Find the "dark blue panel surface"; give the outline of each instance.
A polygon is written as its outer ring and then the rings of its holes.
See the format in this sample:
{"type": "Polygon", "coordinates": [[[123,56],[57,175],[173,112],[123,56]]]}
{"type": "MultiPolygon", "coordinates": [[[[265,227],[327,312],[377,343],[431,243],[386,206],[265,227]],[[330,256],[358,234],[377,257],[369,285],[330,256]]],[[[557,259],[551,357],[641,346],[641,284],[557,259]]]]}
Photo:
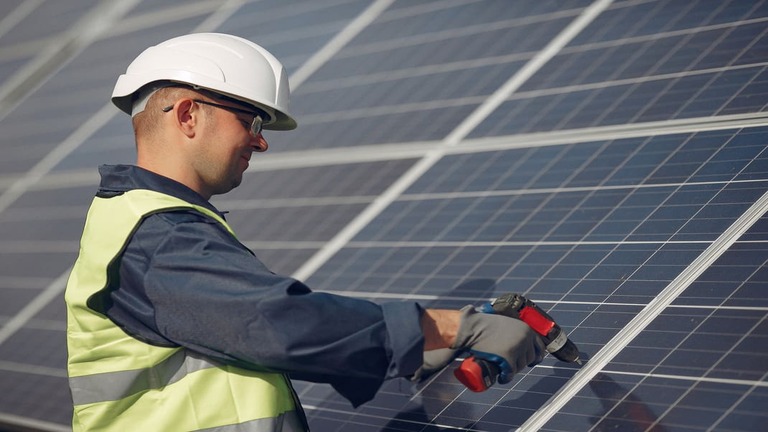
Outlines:
{"type": "Polygon", "coordinates": [[[268,48],[270,52],[279,58],[290,74],[304,63],[307,59],[321,48],[353,19],[369,6],[369,2],[365,0],[325,1],[315,1],[309,2],[301,0],[284,1],[280,0],[270,0],[245,3],[216,30],[233,34],[253,40],[268,48]]]}
{"type": "Polygon", "coordinates": [[[575,39],[548,62],[471,135],[488,136],[634,123],[718,115],[764,112],[767,92],[765,65],[759,53],[764,52],[768,43],[766,18],[768,10],[765,2],[688,2],[661,1],[618,4],[603,13],[575,39]]]}
{"type": "Polygon", "coordinates": [[[36,419],[43,419],[56,425],[62,425],[61,428],[71,425],[71,417],[72,409],[69,403],[71,399],[66,376],[63,369],[58,376],[54,376],[38,373],[27,373],[4,369],[0,375],[0,386],[6,391],[0,392],[0,405],[3,411],[23,418],[36,419]]]}
{"type": "Polygon", "coordinates": [[[466,117],[475,106],[443,107],[436,108],[429,108],[411,112],[397,110],[374,116],[355,114],[347,118],[343,117],[301,126],[301,132],[277,133],[267,134],[271,150],[277,152],[288,151],[317,150],[327,148],[402,142],[440,140],[466,117]]]}
{"type": "Polygon", "coordinates": [[[63,328],[52,329],[38,328],[27,328],[20,330],[0,346],[0,362],[9,362],[23,365],[62,369],[66,368],[66,340],[63,328]]]}
{"type": "Polygon", "coordinates": [[[749,241],[757,229],[753,229],[738,242],[729,248],[668,307],[636,337],[586,387],[557,414],[544,430],[562,430],[563,425],[576,420],[579,431],[588,429],[585,419],[598,426],[621,425],[628,430],[640,430],[655,425],[660,430],[760,430],[759,422],[766,418],[763,414],[744,412],[745,408],[765,401],[767,372],[764,366],[768,360],[768,304],[762,289],[765,285],[764,271],[768,262],[768,243],[749,241]],[[595,409],[594,400],[599,400],[604,415],[587,418],[577,415],[595,409]]]}
{"type": "MultiPolygon", "coordinates": [[[[0,47],[6,47],[25,42],[52,37],[56,37],[58,33],[70,31],[70,27],[98,5],[97,0],[72,0],[65,2],[41,2],[13,26],[11,30],[4,33],[0,38],[0,47]]],[[[0,11],[0,16],[5,17],[14,10],[8,7],[18,2],[4,2],[3,11],[0,11]]]]}
{"type": "Polygon", "coordinates": [[[768,141],[768,128],[750,128],[742,130],[730,130],[644,137],[556,146],[546,146],[495,152],[481,152],[445,157],[408,190],[408,194],[452,192],[523,190],[544,190],[551,188],[601,187],[607,190],[609,187],[647,184],[675,184],[683,182],[706,182],[765,178],[768,156],[764,152],[768,141]]]}

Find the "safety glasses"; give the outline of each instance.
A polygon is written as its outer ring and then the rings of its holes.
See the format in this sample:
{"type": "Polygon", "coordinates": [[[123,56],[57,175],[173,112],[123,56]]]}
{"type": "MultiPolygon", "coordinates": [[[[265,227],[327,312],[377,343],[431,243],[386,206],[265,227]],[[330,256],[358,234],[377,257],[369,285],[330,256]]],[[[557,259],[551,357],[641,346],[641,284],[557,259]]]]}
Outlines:
{"type": "MultiPolygon", "coordinates": [[[[259,113],[226,105],[216,103],[199,99],[193,99],[193,101],[202,104],[207,105],[226,110],[231,112],[253,116],[253,118],[248,127],[247,127],[251,136],[255,138],[263,131],[263,119],[259,113]]],[[[164,112],[168,112],[173,109],[173,105],[161,109],[164,112]]]]}

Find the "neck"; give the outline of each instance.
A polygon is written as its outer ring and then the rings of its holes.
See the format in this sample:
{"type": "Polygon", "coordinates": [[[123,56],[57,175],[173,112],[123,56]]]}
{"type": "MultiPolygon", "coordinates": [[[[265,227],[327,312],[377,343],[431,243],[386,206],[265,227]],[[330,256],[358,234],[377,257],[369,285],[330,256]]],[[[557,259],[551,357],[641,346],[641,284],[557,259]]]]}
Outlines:
{"type": "Polygon", "coordinates": [[[197,177],[192,174],[188,167],[188,162],[176,158],[166,157],[162,155],[158,156],[150,156],[139,152],[136,164],[137,166],[157,174],[174,180],[188,187],[199,194],[206,200],[210,200],[212,195],[197,177]]]}

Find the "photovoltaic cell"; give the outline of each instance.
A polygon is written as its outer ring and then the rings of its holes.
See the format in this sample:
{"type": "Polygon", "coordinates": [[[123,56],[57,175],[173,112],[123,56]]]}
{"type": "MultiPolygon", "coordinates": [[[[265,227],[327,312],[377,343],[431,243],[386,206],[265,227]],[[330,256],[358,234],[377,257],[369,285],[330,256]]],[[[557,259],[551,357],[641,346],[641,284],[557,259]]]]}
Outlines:
{"type": "MultiPolygon", "coordinates": [[[[254,200],[266,200],[278,196],[282,199],[293,200],[312,198],[345,197],[358,197],[362,198],[380,195],[392,182],[401,176],[414,163],[412,159],[349,164],[337,164],[303,168],[261,171],[246,174],[242,185],[225,196],[214,198],[223,210],[230,206],[236,206],[243,201],[254,200]]],[[[258,164],[258,156],[255,154],[254,163],[258,164]]]]}
{"type": "MultiPolygon", "coordinates": [[[[97,5],[97,0],[73,0],[66,2],[53,2],[42,7],[33,7],[28,13],[24,14],[22,19],[14,23],[12,30],[4,33],[0,39],[0,48],[43,38],[54,37],[60,33],[70,30],[71,26],[97,5]]],[[[0,10],[0,16],[8,16],[23,3],[13,1],[4,3],[3,10],[0,10]]]]}
{"type": "Polygon", "coordinates": [[[751,413],[747,408],[765,401],[765,381],[768,374],[763,366],[768,356],[764,348],[768,335],[768,313],[764,296],[757,295],[755,290],[766,283],[762,276],[768,257],[768,250],[763,243],[738,242],[730,248],[636,338],[578,395],[556,415],[544,430],[567,430],[567,425],[581,425],[580,430],[588,430],[587,420],[599,427],[615,424],[630,430],[643,430],[654,425],[659,430],[675,430],[679,426],[691,430],[759,430],[766,417],[763,412],[751,413]],[[585,404],[594,404],[595,399],[600,401],[604,417],[586,418],[579,414],[585,412],[585,404]]]}
{"type": "Polygon", "coordinates": [[[432,28],[434,13],[417,13],[401,16],[394,11],[361,35],[362,41],[369,37],[377,41],[369,44],[351,44],[321,68],[295,92],[295,97],[307,100],[294,111],[303,118],[302,131],[290,137],[276,137],[276,151],[442,139],[478,105],[471,98],[475,96],[487,96],[515,71],[532,52],[566,25],[569,19],[556,16],[536,21],[528,16],[536,11],[520,11],[500,1],[481,4],[468,4],[446,11],[438,9],[437,14],[455,14],[467,9],[463,16],[475,23],[467,34],[444,31],[420,38],[419,33],[432,28]],[[495,19],[494,26],[482,26],[482,20],[495,19]],[[508,56],[522,53],[522,58],[508,56]]]}
{"type": "Polygon", "coordinates": [[[765,65],[758,55],[768,41],[765,18],[768,8],[762,3],[721,2],[710,8],[699,3],[677,4],[673,2],[644,2],[611,9],[602,14],[590,27],[543,67],[541,71],[526,82],[518,93],[474,132],[471,136],[485,136],[621,124],[716,115],[735,114],[764,111],[766,83],[765,65]],[[648,33],[648,24],[653,22],[654,33],[648,33]]]}
{"type": "MultiPolygon", "coordinates": [[[[494,162],[504,163],[513,160],[525,167],[533,150],[512,150],[517,156],[479,153],[457,157],[449,176],[436,169],[435,185],[428,185],[429,174],[370,224],[335,258],[309,280],[315,287],[332,290],[347,285],[375,297],[381,289],[419,296],[433,296],[435,307],[446,307],[442,299],[457,297],[471,299],[472,292],[457,293],[450,289],[472,278],[474,270],[494,283],[482,296],[493,297],[509,291],[524,292],[541,302],[558,302],[550,311],[581,345],[586,357],[597,352],[617,334],[643,307],[651,301],[766,190],[765,182],[732,182],[762,155],[762,147],[754,145],[759,129],[665,136],[664,145],[650,145],[653,137],[598,143],[579,144],[547,150],[549,165],[538,172],[555,174],[542,177],[545,185],[538,185],[535,175],[507,185],[514,192],[487,197],[488,190],[502,192],[501,187],[491,186],[486,191],[468,192],[478,172],[496,180],[494,162]],[[604,186],[608,179],[621,177],[628,160],[644,160],[646,148],[659,159],[641,177],[627,178],[635,183],[614,189],[604,186]],[[559,161],[569,161],[570,170],[554,168],[559,161]],[[506,218],[499,229],[491,229],[502,216],[506,218]],[[587,305],[572,309],[572,303],[587,305]],[[519,247],[506,243],[523,242],[519,247]],[[442,242],[456,245],[441,247],[442,242]],[[387,262],[391,258],[401,266],[387,262]]],[[[499,423],[499,418],[511,416],[522,424],[551,394],[542,395],[539,405],[526,410],[501,403],[470,423],[479,430],[503,430],[514,423],[499,423]]],[[[505,400],[524,400],[531,390],[513,386],[505,400]]],[[[432,418],[435,424],[465,427],[439,418],[432,418]]],[[[646,356],[663,351],[663,346],[645,350],[646,356]]],[[[542,365],[557,368],[562,366],[550,359],[542,365]]],[[[738,280],[743,276],[729,268],[728,274],[738,280]]],[[[521,383],[537,379],[535,375],[521,378],[521,383]]],[[[451,409],[466,412],[451,401],[451,409]]],[[[631,345],[623,353],[637,351],[631,345]]],[[[656,364],[656,358],[650,357],[649,364],[656,364]]]]}
{"type": "Polygon", "coordinates": [[[230,17],[220,25],[217,31],[233,34],[253,40],[257,40],[264,46],[269,47],[269,51],[279,58],[288,71],[297,70],[311,56],[317,52],[352,20],[369,6],[371,2],[364,0],[349,0],[325,2],[318,2],[269,0],[245,3],[230,17]]]}

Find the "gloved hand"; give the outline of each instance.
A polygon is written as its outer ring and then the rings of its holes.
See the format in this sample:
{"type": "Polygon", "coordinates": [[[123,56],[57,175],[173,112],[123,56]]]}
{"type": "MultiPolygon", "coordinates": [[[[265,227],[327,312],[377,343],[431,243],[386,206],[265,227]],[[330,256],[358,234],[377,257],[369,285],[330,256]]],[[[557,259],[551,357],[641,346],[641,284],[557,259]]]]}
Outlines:
{"type": "Polygon", "coordinates": [[[450,348],[444,348],[442,349],[437,349],[424,352],[423,360],[423,364],[414,374],[411,378],[411,381],[416,382],[421,382],[442,369],[452,362],[458,354],[458,351],[450,348]]]}
{"type": "Polygon", "coordinates": [[[473,306],[469,305],[461,309],[462,315],[456,339],[451,348],[458,350],[467,350],[476,357],[494,362],[500,367],[499,382],[503,384],[509,382],[513,375],[527,366],[532,366],[541,362],[546,352],[544,341],[523,321],[504,316],[479,312],[473,306]]]}

